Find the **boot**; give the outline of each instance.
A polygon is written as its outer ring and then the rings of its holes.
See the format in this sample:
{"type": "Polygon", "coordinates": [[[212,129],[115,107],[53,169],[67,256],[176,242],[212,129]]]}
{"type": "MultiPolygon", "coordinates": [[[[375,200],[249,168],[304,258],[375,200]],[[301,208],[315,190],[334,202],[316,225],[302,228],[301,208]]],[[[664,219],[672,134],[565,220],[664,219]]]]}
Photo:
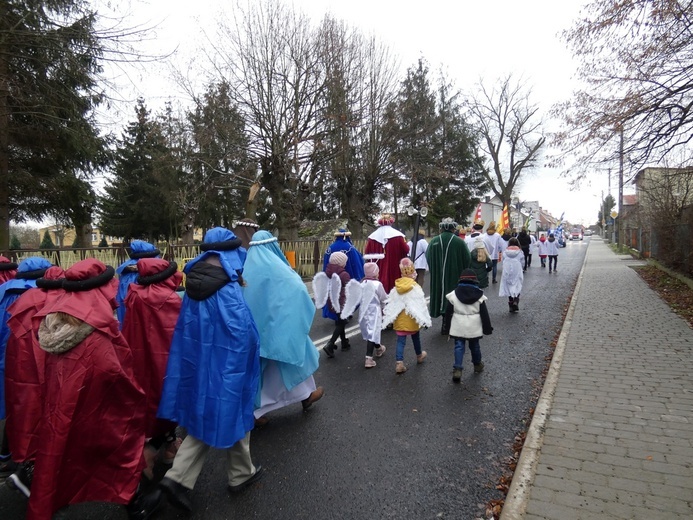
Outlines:
{"type": "Polygon", "coordinates": [[[348,351],[350,348],[350,344],[348,338],[346,338],[341,341],[341,350],[344,351],[348,351]]]}
{"type": "Polygon", "coordinates": [[[458,383],[461,381],[462,372],[462,368],[454,368],[452,378],[453,382],[458,383]]]}
{"type": "Polygon", "coordinates": [[[386,347],[383,345],[381,345],[375,349],[375,351],[374,356],[380,358],[378,357],[382,357],[386,350],[386,347]]]}
{"type": "Polygon", "coordinates": [[[329,358],[334,358],[335,345],[331,342],[330,342],[324,346],[323,350],[328,357],[329,358]]]}
{"type": "Polygon", "coordinates": [[[419,364],[423,363],[427,356],[427,352],[426,351],[422,351],[421,354],[417,355],[417,363],[419,364]]]}
{"type": "Polygon", "coordinates": [[[365,368],[372,368],[376,366],[376,362],[373,358],[372,356],[366,356],[365,361],[365,368]]]}
{"type": "Polygon", "coordinates": [[[397,361],[396,364],[396,373],[399,374],[397,375],[402,374],[407,371],[407,367],[404,365],[403,361],[397,361]]]}

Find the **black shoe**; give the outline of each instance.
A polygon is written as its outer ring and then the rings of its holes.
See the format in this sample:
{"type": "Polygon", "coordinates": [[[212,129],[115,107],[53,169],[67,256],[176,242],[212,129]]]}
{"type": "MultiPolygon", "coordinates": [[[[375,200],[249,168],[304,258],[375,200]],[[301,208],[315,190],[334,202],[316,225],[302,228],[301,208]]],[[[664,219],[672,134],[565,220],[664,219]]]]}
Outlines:
{"type": "Polygon", "coordinates": [[[231,492],[236,493],[242,491],[247,487],[258,481],[263,475],[264,470],[261,465],[258,465],[254,474],[245,481],[240,484],[234,486],[230,485],[228,487],[231,492]]]}
{"type": "Polygon", "coordinates": [[[190,490],[181,484],[167,477],[164,477],[159,484],[159,488],[166,494],[168,500],[175,506],[190,512],[192,511],[192,505],[188,493],[190,490]]]}
{"type": "Polygon", "coordinates": [[[348,351],[350,348],[350,344],[348,340],[345,340],[341,342],[341,350],[344,351],[348,351]]]}
{"type": "Polygon", "coordinates": [[[334,344],[330,343],[329,343],[323,347],[323,350],[329,358],[334,358],[334,352],[335,348],[334,344]]]}
{"type": "Polygon", "coordinates": [[[497,281],[498,280],[494,279],[493,278],[492,283],[496,284],[494,283],[497,283],[497,281]]]}
{"type": "Polygon", "coordinates": [[[304,411],[310,408],[312,404],[316,402],[322,398],[324,394],[324,390],[322,386],[318,386],[306,399],[302,400],[302,406],[304,411]]]}
{"type": "Polygon", "coordinates": [[[19,470],[9,476],[6,481],[8,487],[28,498],[30,497],[30,492],[34,469],[34,461],[29,461],[19,465],[19,470]]]}
{"type": "Polygon", "coordinates": [[[129,520],[147,520],[161,507],[163,498],[163,493],[161,489],[154,489],[153,491],[144,495],[136,494],[132,501],[126,506],[129,520]]]}

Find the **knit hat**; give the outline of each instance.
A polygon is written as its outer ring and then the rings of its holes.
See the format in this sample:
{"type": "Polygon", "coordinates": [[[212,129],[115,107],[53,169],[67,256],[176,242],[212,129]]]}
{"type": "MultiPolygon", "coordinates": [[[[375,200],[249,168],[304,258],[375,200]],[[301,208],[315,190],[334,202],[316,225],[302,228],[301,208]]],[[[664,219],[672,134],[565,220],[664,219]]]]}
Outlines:
{"type": "Polygon", "coordinates": [[[454,232],[456,231],[458,225],[452,218],[448,217],[446,217],[439,223],[439,227],[441,231],[445,231],[454,232]]]}
{"type": "Polygon", "coordinates": [[[416,280],[417,275],[416,270],[412,261],[407,256],[400,261],[399,265],[402,277],[408,277],[416,280]]]}
{"type": "Polygon", "coordinates": [[[464,283],[468,283],[478,285],[478,279],[476,273],[471,269],[464,269],[461,273],[459,277],[459,282],[464,283]]]}
{"type": "Polygon", "coordinates": [[[379,268],[376,262],[366,262],[364,268],[365,278],[370,279],[378,279],[379,273],[379,268]]]}
{"type": "Polygon", "coordinates": [[[329,264],[335,264],[345,268],[348,258],[345,253],[339,251],[331,254],[329,258],[329,264]]]}

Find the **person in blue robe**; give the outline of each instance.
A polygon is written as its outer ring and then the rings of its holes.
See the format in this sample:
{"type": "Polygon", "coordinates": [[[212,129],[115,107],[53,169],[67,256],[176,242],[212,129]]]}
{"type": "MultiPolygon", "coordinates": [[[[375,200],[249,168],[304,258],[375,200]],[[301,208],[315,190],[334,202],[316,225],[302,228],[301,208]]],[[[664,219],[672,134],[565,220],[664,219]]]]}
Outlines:
{"type": "Polygon", "coordinates": [[[277,238],[267,231],[260,230],[253,234],[244,268],[243,276],[246,284],[243,288],[243,293],[258,328],[260,340],[261,377],[260,390],[257,394],[255,416],[257,426],[267,423],[266,413],[301,401],[304,411],[323,396],[325,389],[316,386],[313,376],[319,365],[319,353],[309,335],[315,311],[315,306],[302,279],[291,267],[277,243],[277,238]]]}
{"type": "Polygon", "coordinates": [[[124,303],[130,284],[136,282],[138,276],[137,261],[142,258],[160,258],[160,250],[153,245],[143,240],[133,240],[130,245],[128,252],[130,258],[124,262],[115,270],[119,278],[119,284],[116,299],[118,306],[116,311],[121,331],[124,322],[125,314],[125,307],[124,303]]]}
{"type": "MultiPolygon", "coordinates": [[[[189,511],[193,509],[189,495],[199,475],[210,447],[226,449],[228,465],[227,470],[229,490],[238,492],[261,477],[263,467],[252,464],[249,448],[250,432],[254,426],[254,405],[260,379],[259,334],[242,292],[244,263],[247,254],[239,239],[227,228],[217,227],[208,231],[201,246],[202,253],[185,266],[186,292],[173,336],[158,414],[160,418],[176,422],[187,430],[187,435],[175,456],[172,467],[161,481],[158,492],[163,491],[173,505],[189,511]]],[[[154,493],[146,499],[146,508],[156,508],[160,496],[154,493]]]]}

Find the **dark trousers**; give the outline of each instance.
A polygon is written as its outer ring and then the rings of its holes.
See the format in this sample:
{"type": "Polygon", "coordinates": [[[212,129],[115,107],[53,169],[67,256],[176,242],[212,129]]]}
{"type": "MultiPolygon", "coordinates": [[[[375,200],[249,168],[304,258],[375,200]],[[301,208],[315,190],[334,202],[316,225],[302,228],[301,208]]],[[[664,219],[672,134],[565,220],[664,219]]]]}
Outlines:
{"type": "Polygon", "coordinates": [[[334,344],[338,338],[341,338],[342,344],[347,343],[348,345],[348,341],[346,337],[345,329],[347,321],[339,318],[335,321],[335,328],[329,343],[334,344]]]}
{"type": "Polygon", "coordinates": [[[549,260],[549,269],[551,272],[552,268],[552,264],[554,271],[557,267],[557,261],[558,255],[550,255],[548,256],[549,260]]]}

